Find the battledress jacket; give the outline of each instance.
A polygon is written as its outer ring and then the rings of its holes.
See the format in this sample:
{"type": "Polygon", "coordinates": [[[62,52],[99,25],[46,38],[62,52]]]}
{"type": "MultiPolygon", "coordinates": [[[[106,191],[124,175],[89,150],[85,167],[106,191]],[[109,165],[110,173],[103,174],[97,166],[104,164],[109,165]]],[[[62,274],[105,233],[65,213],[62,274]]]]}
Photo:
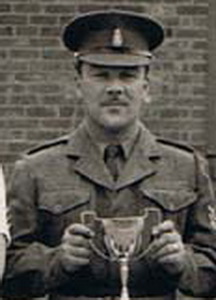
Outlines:
{"type": "MultiPolygon", "coordinates": [[[[62,236],[66,227],[73,223],[81,223],[80,216],[82,211],[95,210],[99,217],[124,217],[136,215],[143,215],[147,212],[153,210],[161,212],[162,220],[172,220],[181,235],[187,249],[187,267],[182,275],[172,275],[157,265],[150,265],[144,255],[130,263],[129,290],[132,297],[158,296],[165,297],[173,296],[177,289],[188,295],[199,296],[210,296],[216,294],[216,227],[215,202],[210,181],[205,169],[205,161],[191,148],[161,139],[157,139],[145,127],[141,125],[139,136],[134,145],[130,156],[117,181],[113,181],[96,147],[87,133],[83,125],[70,135],[43,145],[31,151],[21,160],[17,162],[11,182],[8,197],[12,223],[11,225],[12,241],[8,254],[8,261],[4,284],[4,293],[13,296],[42,296],[48,293],[54,299],[78,296],[92,297],[119,296],[120,292],[120,283],[118,263],[104,258],[93,251],[91,262],[74,273],[67,273],[62,269],[59,258],[61,254],[60,245],[62,236]]],[[[144,228],[144,236],[150,234],[149,222],[144,228]]]]}

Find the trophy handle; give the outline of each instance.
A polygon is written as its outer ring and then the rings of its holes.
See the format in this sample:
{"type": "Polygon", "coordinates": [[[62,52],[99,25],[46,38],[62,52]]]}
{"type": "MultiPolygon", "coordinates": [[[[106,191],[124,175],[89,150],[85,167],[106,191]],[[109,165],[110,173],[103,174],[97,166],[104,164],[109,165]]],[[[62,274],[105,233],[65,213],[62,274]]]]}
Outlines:
{"type": "Polygon", "coordinates": [[[84,211],[82,212],[81,212],[80,216],[82,224],[83,224],[90,228],[90,229],[94,229],[95,223],[96,217],[97,219],[96,212],[94,211],[84,211]]]}
{"type": "Polygon", "coordinates": [[[137,238],[137,243],[136,247],[134,251],[134,255],[130,258],[133,260],[139,260],[144,257],[149,248],[149,246],[152,241],[152,228],[155,226],[159,225],[163,220],[163,216],[161,210],[157,208],[151,207],[149,207],[144,210],[143,221],[143,229],[146,225],[147,226],[149,230],[143,230],[142,230],[137,238]]]}
{"type": "Polygon", "coordinates": [[[96,212],[94,211],[88,210],[90,211],[85,211],[81,212],[80,217],[82,223],[91,229],[95,232],[95,240],[94,238],[89,241],[92,251],[100,257],[104,259],[104,260],[113,261],[117,261],[117,257],[111,256],[110,253],[107,253],[107,247],[104,236],[105,236],[103,223],[101,218],[98,218],[96,212]]]}

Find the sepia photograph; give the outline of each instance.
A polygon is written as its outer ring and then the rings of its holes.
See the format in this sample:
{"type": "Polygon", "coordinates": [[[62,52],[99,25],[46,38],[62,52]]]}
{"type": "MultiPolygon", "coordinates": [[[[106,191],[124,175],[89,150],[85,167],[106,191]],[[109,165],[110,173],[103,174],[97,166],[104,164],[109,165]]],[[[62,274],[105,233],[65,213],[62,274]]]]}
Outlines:
{"type": "Polygon", "coordinates": [[[216,0],[0,0],[0,7],[0,300],[169,300],[216,299],[216,294],[216,56],[216,0]]]}

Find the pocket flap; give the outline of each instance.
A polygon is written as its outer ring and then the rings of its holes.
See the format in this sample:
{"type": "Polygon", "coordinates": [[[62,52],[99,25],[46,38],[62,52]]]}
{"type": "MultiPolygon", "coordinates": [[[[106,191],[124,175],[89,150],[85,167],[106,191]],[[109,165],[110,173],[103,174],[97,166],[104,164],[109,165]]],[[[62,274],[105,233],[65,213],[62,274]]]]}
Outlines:
{"type": "Polygon", "coordinates": [[[42,210],[49,212],[56,215],[66,213],[83,205],[89,202],[90,202],[90,191],[75,190],[73,189],[74,190],[53,191],[44,193],[40,200],[39,209],[42,210]]]}
{"type": "Polygon", "coordinates": [[[142,186],[141,190],[143,195],[151,200],[155,202],[160,206],[161,206],[166,210],[173,211],[177,211],[187,207],[195,202],[197,198],[197,196],[195,192],[184,189],[169,190],[163,189],[144,189],[142,186]]]}

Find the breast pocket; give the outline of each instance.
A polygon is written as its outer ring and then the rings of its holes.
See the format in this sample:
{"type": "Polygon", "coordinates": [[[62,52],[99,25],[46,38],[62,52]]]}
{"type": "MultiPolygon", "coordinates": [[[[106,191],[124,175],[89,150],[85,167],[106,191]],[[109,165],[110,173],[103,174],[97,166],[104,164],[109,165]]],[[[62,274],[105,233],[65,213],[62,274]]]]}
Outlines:
{"type": "Polygon", "coordinates": [[[163,220],[167,219],[172,220],[176,224],[176,228],[181,232],[185,232],[185,227],[192,207],[197,200],[197,196],[195,192],[191,190],[181,189],[172,189],[174,190],[168,189],[146,189],[142,188],[142,193],[144,198],[149,200],[151,206],[155,206],[161,210],[163,220]]]}
{"type": "Polygon", "coordinates": [[[64,190],[62,191],[54,191],[45,193],[42,195],[38,209],[38,217],[39,231],[39,235],[44,242],[49,244],[50,246],[59,244],[61,240],[62,235],[66,227],[73,223],[80,223],[80,215],[82,211],[89,209],[90,201],[90,191],[76,190],[64,190]]]}

